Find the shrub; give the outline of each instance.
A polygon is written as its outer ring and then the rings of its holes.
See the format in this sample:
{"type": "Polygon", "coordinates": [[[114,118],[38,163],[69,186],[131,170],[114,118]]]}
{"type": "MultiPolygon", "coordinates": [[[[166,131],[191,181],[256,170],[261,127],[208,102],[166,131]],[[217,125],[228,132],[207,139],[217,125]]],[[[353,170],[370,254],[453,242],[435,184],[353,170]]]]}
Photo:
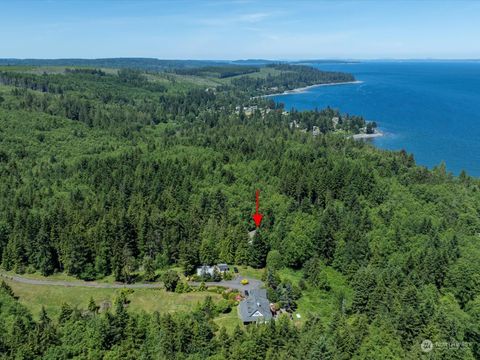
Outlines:
{"type": "Polygon", "coordinates": [[[232,280],[233,278],[233,274],[229,272],[225,272],[223,275],[223,279],[226,280],[232,280]]]}
{"type": "Polygon", "coordinates": [[[96,274],[94,268],[92,264],[87,264],[85,267],[84,271],[78,276],[81,279],[87,281],[91,281],[96,279],[96,274]]]}
{"type": "Polygon", "coordinates": [[[185,282],[178,282],[176,287],[175,290],[176,293],[187,293],[192,291],[192,288],[185,282]]]}
{"type": "Polygon", "coordinates": [[[229,301],[224,299],[222,299],[216,303],[216,311],[219,313],[227,313],[231,311],[231,305],[229,301]]]}
{"type": "Polygon", "coordinates": [[[320,274],[319,278],[317,280],[316,287],[320,289],[325,291],[329,291],[331,288],[327,275],[325,271],[321,271],[320,274]]]}
{"type": "Polygon", "coordinates": [[[304,279],[300,279],[298,283],[298,287],[299,287],[301,291],[306,290],[307,286],[307,285],[304,279]]]}
{"type": "Polygon", "coordinates": [[[195,274],[196,275],[192,275],[190,278],[190,280],[196,282],[203,281],[203,279],[199,276],[195,274]]]}
{"type": "Polygon", "coordinates": [[[202,304],[199,305],[199,310],[205,313],[208,318],[211,318],[215,316],[216,314],[217,309],[213,301],[211,296],[207,296],[202,304]]]}
{"type": "Polygon", "coordinates": [[[118,291],[118,296],[121,296],[126,298],[129,295],[134,293],[134,290],[130,288],[123,288],[119,290],[118,291]]]}
{"type": "Polygon", "coordinates": [[[175,290],[180,279],[180,278],[177,272],[173,270],[169,270],[162,275],[162,280],[167,291],[175,291],[175,290]]]}
{"type": "Polygon", "coordinates": [[[175,288],[175,293],[181,293],[185,292],[183,290],[183,284],[182,282],[178,282],[175,288]]]}
{"type": "Polygon", "coordinates": [[[233,291],[235,292],[231,292],[228,296],[228,300],[231,300],[236,301],[237,297],[241,294],[237,291],[233,291]]]}
{"type": "Polygon", "coordinates": [[[218,282],[222,280],[222,276],[220,272],[215,268],[213,272],[212,279],[213,280],[211,281],[218,282]]]}
{"type": "Polygon", "coordinates": [[[266,263],[267,261],[267,267],[272,270],[279,270],[283,268],[284,266],[283,258],[278,250],[272,250],[268,252],[266,263]]]}

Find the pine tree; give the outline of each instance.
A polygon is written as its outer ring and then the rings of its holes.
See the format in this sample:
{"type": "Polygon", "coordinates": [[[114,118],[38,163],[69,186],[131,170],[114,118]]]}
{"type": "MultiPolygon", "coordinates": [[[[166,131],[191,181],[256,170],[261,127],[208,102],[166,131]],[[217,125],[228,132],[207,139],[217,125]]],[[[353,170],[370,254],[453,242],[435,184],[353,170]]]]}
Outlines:
{"type": "Polygon", "coordinates": [[[40,271],[43,276],[47,276],[53,274],[55,267],[53,253],[52,255],[53,250],[49,242],[49,237],[47,231],[45,222],[42,222],[42,225],[36,237],[35,241],[37,249],[36,256],[36,268],[40,270],[40,271]]]}
{"type": "Polygon", "coordinates": [[[44,307],[42,306],[38,322],[35,329],[33,336],[33,350],[35,354],[40,355],[44,353],[48,348],[50,346],[55,345],[58,341],[56,330],[52,322],[48,316],[44,307]]]}
{"type": "Polygon", "coordinates": [[[371,303],[371,297],[376,287],[376,275],[372,269],[368,268],[361,268],[357,273],[353,281],[353,287],[355,291],[352,306],[352,310],[357,312],[364,313],[369,312],[372,307],[376,305],[371,303]]]}
{"type": "Polygon", "coordinates": [[[94,297],[90,297],[89,303],[88,306],[88,311],[89,309],[90,313],[95,314],[98,312],[99,306],[98,307],[93,298],[94,297]]]}
{"type": "Polygon", "coordinates": [[[269,250],[269,246],[266,240],[260,232],[261,231],[257,231],[254,236],[250,245],[249,265],[255,268],[261,268],[265,267],[266,263],[266,258],[269,250]]]}
{"type": "Polygon", "coordinates": [[[59,316],[58,315],[58,320],[59,324],[63,324],[65,322],[69,319],[73,312],[73,310],[70,305],[66,303],[62,303],[59,316]]]}
{"type": "Polygon", "coordinates": [[[193,241],[193,242],[189,244],[184,242],[181,247],[181,261],[183,269],[184,275],[187,276],[194,275],[196,268],[199,264],[198,256],[197,243],[193,241]]]}
{"type": "Polygon", "coordinates": [[[2,280],[0,284],[0,291],[2,291],[6,294],[14,298],[15,298],[15,295],[11,287],[3,280],[2,280]]]}
{"type": "Polygon", "coordinates": [[[147,281],[155,281],[156,277],[154,262],[152,258],[148,256],[144,259],[144,265],[143,263],[144,271],[144,280],[147,281]]]}
{"type": "Polygon", "coordinates": [[[165,357],[167,359],[171,359],[175,358],[175,353],[176,349],[175,342],[171,340],[176,338],[176,325],[171,314],[167,314],[162,317],[160,327],[160,349],[165,357]]]}

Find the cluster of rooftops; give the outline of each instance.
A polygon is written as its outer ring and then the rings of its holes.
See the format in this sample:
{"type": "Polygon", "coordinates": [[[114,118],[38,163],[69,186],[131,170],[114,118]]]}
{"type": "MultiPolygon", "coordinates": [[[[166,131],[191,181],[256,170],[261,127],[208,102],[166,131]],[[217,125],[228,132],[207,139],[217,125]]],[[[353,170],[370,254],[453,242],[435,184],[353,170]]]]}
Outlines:
{"type": "MultiPolygon", "coordinates": [[[[244,324],[263,322],[270,321],[273,317],[272,307],[268,299],[266,289],[260,288],[252,288],[243,290],[244,299],[240,301],[238,308],[238,314],[244,324]]],[[[197,267],[196,272],[198,276],[208,275],[213,276],[214,272],[217,271],[222,274],[230,270],[229,265],[221,263],[213,266],[205,265],[197,267]]]]}
{"type": "Polygon", "coordinates": [[[215,270],[216,270],[220,273],[224,273],[229,271],[229,266],[226,264],[221,263],[216,265],[211,266],[205,265],[197,267],[196,272],[198,276],[202,276],[207,274],[211,276],[214,274],[215,270]]]}

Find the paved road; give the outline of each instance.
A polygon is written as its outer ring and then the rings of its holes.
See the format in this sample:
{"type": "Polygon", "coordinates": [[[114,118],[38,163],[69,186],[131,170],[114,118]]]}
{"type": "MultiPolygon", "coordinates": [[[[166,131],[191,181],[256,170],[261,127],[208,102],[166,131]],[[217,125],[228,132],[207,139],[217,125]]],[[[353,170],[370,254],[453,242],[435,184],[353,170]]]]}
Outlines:
{"type": "Polygon", "coordinates": [[[82,281],[72,281],[50,280],[45,280],[33,279],[24,277],[17,275],[11,275],[5,274],[0,272],[0,277],[16,282],[34,285],[49,285],[53,286],[74,287],[80,287],[103,288],[130,288],[134,289],[139,288],[161,288],[164,286],[160,283],[142,284],[132,284],[112,283],[114,284],[92,282],[82,281]]]}
{"type": "MultiPolygon", "coordinates": [[[[129,288],[133,289],[144,288],[163,288],[163,283],[151,283],[131,284],[113,283],[114,284],[104,283],[81,281],[44,280],[33,279],[17,275],[11,275],[0,272],[0,277],[16,282],[33,285],[47,285],[52,286],[75,287],[107,288],[129,288]]],[[[262,287],[263,286],[263,282],[259,280],[240,276],[232,280],[223,280],[219,282],[206,282],[205,286],[218,286],[242,290],[249,290],[262,287]],[[249,279],[249,284],[245,285],[240,284],[242,279],[249,279]]],[[[190,285],[195,286],[199,286],[200,282],[189,282],[190,285]]]]}

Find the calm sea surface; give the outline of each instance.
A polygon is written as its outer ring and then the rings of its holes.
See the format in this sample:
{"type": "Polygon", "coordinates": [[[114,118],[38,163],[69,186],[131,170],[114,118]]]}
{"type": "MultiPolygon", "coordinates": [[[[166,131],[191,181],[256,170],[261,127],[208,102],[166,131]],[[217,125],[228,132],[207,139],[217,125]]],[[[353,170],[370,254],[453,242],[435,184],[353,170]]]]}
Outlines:
{"type": "Polygon", "coordinates": [[[368,120],[375,120],[386,136],[373,140],[374,144],[381,148],[397,150],[404,149],[414,154],[417,163],[431,167],[445,161],[448,170],[457,174],[464,168],[468,174],[480,177],[480,62],[365,62],[348,64],[318,64],[314,66],[324,70],[344,71],[352,73],[364,83],[311,88],[307,92],[277,96],[274,99],[285,104],[286,109],[294,108],[301,110],[329,107],[337,108],[343,113],[362,115],[368,120]]]}

